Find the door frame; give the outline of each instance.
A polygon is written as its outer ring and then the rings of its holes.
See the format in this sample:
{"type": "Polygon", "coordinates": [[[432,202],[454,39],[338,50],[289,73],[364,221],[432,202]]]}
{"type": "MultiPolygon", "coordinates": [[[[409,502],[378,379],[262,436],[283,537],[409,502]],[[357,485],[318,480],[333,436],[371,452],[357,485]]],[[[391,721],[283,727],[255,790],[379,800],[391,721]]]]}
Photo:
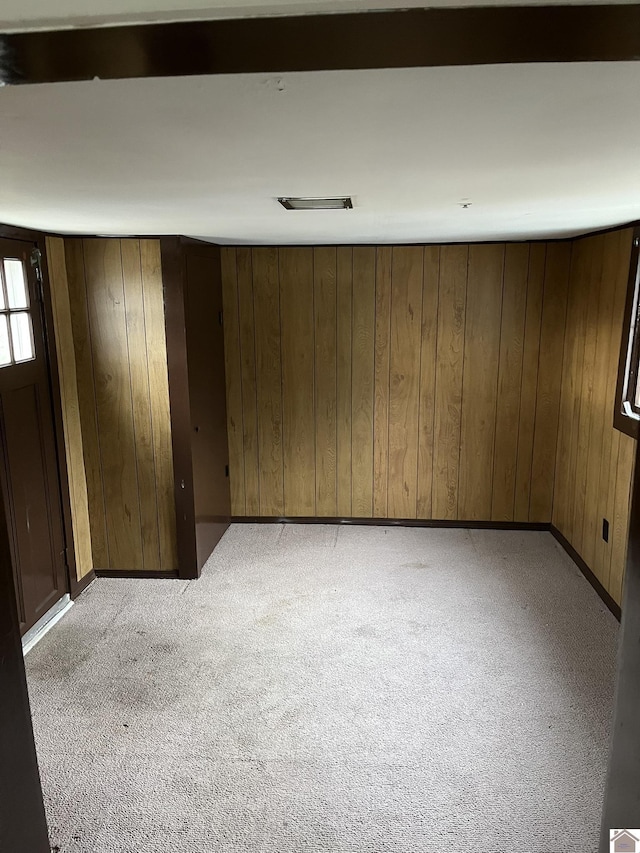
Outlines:
{"type": "Polygon", "coordinates": [[[68,474],[64,439],[62,402],[49,274],[48,270],[46,248],[46,235],[41,232],[14,226],[0,224],[0,238],[32,243],[40,252],[41,258],[43,321],[50,388],[50,394],[52,402],[55,444],[64,537],[67,586],[71,599],[75,599],[95,577],[92,571],[78,582],[75,555],[75,548],[68,474]]]}

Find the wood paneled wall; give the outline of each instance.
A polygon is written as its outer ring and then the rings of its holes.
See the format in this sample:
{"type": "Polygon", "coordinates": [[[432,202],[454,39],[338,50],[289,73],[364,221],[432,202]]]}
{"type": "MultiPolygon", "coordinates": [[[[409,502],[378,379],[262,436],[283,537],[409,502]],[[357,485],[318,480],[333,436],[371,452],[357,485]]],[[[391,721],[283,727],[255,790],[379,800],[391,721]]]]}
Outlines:
{"type": "Polygon", "coordinates": [[[226,248],[222,249],[229,442],[233,515],[242,516],[304,516],[550,522],[552,507],[566,303],[571,251],[570,243],[480,245],[270,248],[226,248]]]}
{"type": "MultiPolygon", "coordinates": [[[[626,229],[569,243],[370,247],[222,248],[224,322],[232,512],[238,516],[298,516],[552,522],[578,552],[616,601],[620,602],[636,441],[613,429],[612,416],[632,235],[626,229]],[[602,539],[602,518],[610,522],[609,543],[602,539]]],[[[165,570],[176,569],[172,457],[159,245],[155,240],[69,239],[48,242],[56,327],[72,329],[75,358],[63,339],[58,345],[74,528],[90,525],[92,561],[95,568],[165,570]],[[89,517],[82,511],[84,488],[88,497],[89,517]]],[[[79,577],[89,569],[86,535],[75,542],[79,577]]]]}
{"type": "Polygon", "coordinates": [[[85,469],[75,355],[65,255],[64,239],[47,237],[46,246],[50,283],[59,378],[66,463],[69,482],[69,493],[74,540],[76,575],[79,581],[94,569],[85,469]]]}
{"type": "Polygon", "coordinates": [[[168,571],[177,569],[172,457],[162,277],[159,240],[106,239],[65,239],[66,262],[80,414],[94,567],[99,569],[168,571]]]}
{"type": "Polygon", "coordinates": [[[580,555],[616,601],[620,603],[626,556],[630,502],[636,441],[613,427],[614,403],[633,230],[625,229],[574,241],[573,246],[563,366],[553,523],[580,555]],[[602,539],[602,524],[605,517],[610,523],[609,543],[602,539]]]}

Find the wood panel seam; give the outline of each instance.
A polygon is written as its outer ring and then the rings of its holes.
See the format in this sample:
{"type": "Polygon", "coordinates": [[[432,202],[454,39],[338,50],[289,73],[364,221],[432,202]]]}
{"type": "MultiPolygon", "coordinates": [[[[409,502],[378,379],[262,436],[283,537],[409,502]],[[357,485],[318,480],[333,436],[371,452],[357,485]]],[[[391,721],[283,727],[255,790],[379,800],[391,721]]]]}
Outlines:
{"type": "MultiPolygon", "coordinates": [[[[93,332],[90,313],[87,299],[85,306],[87,318],[87,328],[89,340],[89,349],[91,365],[91,373],[94,389],[92,396],[94,405],[94,413],[96,425],[96,435],[98,450],[98,464],[100,471],[100,479],[104,512],[105,544],[107,559],[110,566],[111,562],[109,535],[109,525],[106,510],[107,501],[106,497],[102,445],[100,438],[99,422],[97,400],[95,389],[96,378],[95,369],[94,351],[93,332]]],[[[83,285],[86,293],[87,285],[86,262],[86,252],[85,239],[80,238],[83,269],[83,285]]]]}
{"type": "MultiPolygon", "coordinates": [[[[255,320],[255,292],[253,248],[250,252],[251,262],[251,297],[252,323],[254,354],[254,368],[255,374],[254,390],[256,413],[256,425],[258,431],[259,429],[259,412],[258,389],[258,380],[256,364],[257,356],[256,323],[255,320]]],[[[257,467],[258,474],[257,479],[257,506],[260,507],[261,503],[261,482],[259,474],[261,467],[261,455],[260,442],[258,436],[256,436],[256,445],[257,467]]]]}
{"type": "MultiPolygon", "coordinates": [[[[542,298],[540,304],[540,313],[537,327],[536,368],[535,389],[532,402],[533,426],[528,464],[529,470],[528,478],[529,484],[527,499],[527,508],[526,515],[528,521],[530,519],[531,511],[531,495],[532,491],[533,463],[535,440],[535,414],[537,410],[537,406],[538,392],[540,380],[540,343],[542,334],[544,287],[544,270],[546,269],[547,251],[547,245],[544,243],[544,260],[542,282],[542,298]]],[[[527,293],[531,285],[532,252],[530,246],[529,251],[529,258],[527,284],[527,293]]],[[[522,418],[519,418],[519,441],[522,427],[522,418]]],[[[521,397],[521,407],[520,411],[522,411],[522,394],[521,397]]]]}
{"type": "Polygon", "coordinates": [[[350,299],[351,303],[350,320],[350,354],[351,358],[350,381],[350,417],[349,421],[350,435],[350,452],[349,456],[350,472],[350,494],[351,506],[353,509],[353,409],[353,401],[354,397],[353,388],[353,358],[354,336],[353,332],[354,320],[354,252],[352,248],[351,253],[351,286],[350,299]]]}
{"type": "MultiPolygon", "coordinates": [[[[490,503],[493,504],[493,499],[495,480],[495,454],[497,430],[498,401],[499,393],[500,369],[500,363],[502,348],[502,344],[503,326],[502,322],[504,310],[505,264],[506,266],[506,245],[502,243],[502,262],[501,283],[499,329],[497,350],[498,354],[495,387],[494,413],[493,420],[494,425],[493,434],[491,458],[491,476],[490,503]]],[[[491,508],[489,512],[491,515],[491,508]]]]}
{"type": "Polygon", "coordinates": [[[460,503],[460,475],[462,455],[462,418],[464,395],[464,384],[467,342],[468,338],[467,333],[469,318],[468,304],[469,286],[470,251],[467,245],[466,250],[467,259],[466,264],[465,291],[465,309],[462,353],[460,389],[461,401],[459,417],[458,444],[458,461],[456,475],[457,479],[456,500],[456,515],[459,515],[460,503]]]}
{"type": "MultiPolygon", "coordinates": [[[[131,371],[131,356],[129,334],[129,328],[127,304],[127,290],[123,257],[122,240],[118,240],[121,273],[123,288],[123,304],[125,319],[124,325],[127,355],[127,372],[129,379],[129,396],[131,404],[131,414],[133,442],[134,456],[135,463],[134,467],[135,471],[136,491],[138,496],[138,503],[140,503],[140,493],[139,460],[138,456],[139,450],[139,445],[136,427],[135,414],[135,408],[133,390],[133,379],[131,371]]],[[[142,562],[144,569],[144,540],[142,528],[142,518],[141,516],[139,529],[140,539],[140,550],[142,557],[142,562]]],[[[141,266],[140,269],[142,275],[141,266]]]]}
{"type": "Polygon", "coordinates": [[[312,362],[313,367],[312,374],[313,432],[313,452],[314,456],[313,475],[313,493],[314,515],[317,513],[317,501],[318,475],[316,462],[317,458],[317,443],[318,439],[317,420],[317,402],[316,398],[317,390],[316,363],[317,354],[316,349],[316,309],[315,286],[315,274],[316,270],[315,257],[315,251],[311,250],[311,285],[312,307],[311,313],[312,319],[313,340],[312,351],[313,355],[312,362]]]}
{"type": "Polygon", "coordinates": [[[340,329],[341,325],[339,312],[340,302],[340,255],[338,247],[336,247],[336,292],[335,296],[336,326],[336,364],[335,369],[336,375],[335,379],[336,385],[336,463],[335,467],[336,487],[336,508],[339,509],[341,502],[339,475],[341,459],[339,428],[339,403],[341,396],[339,383],[340,375],[340,329]]]}
{"type": "Polygon", "coordinates": [[[543,282],[542,301],[540,315],[540,321],[537,358],[537,375],[535,401],[533,412],[534,416],[533,437],[531,451],[531,481],[532,485],[529,491],[528,510],[528,518],[530,521],[531,515],[531,502],[533,491],[533,465],[535,442],[537,427],[537,420],[536,416],[539,390],[540,386],[540,363],[541,349],[540,345],[542,337],[542,333],[544,313],[544,303],[545,299],[544,284],[546,282],[548,258],[549,254],[547,244],[545,244],[545,254],[544,265],[543,282]]]}
{"type": "MultiPolygon", "coordinates": [[[[280,438],[282,450],[281,457],[282,475],[281,479],[282,485],[282,510],[285,511],[285,488],[284,465],[284,402],[283,379],[283,372],[281,367],[280,372],[280,396],[281,418],[281,433],[280,438]]],[[[279,339],[279,348],[281,363],[282,366],[282,317],[281,290],[280,249],[276,249],[276,257],[278,273],[278,317],[279,339]]]]}
{"type": "MultiPolygon", "coordinates": [[[[562,387],[564,383],[564,377],[565,361],[567,354],[567,331],[569,319],[569,307],[570,283],[572,278],[574,261],[574,248],[572,240],[570,250],[567,295],[567,305],[565,313],[565,320],[563,330],[563,347],[562,366],[560,376],[561,385],[560,406],[560,410],[562,403],[562,387]]],[[[558,454],[560,450],[560,417],[559,417],[556,452],[556,459],[553,483],[552,508],[552,524],[554,520],[558,478],[557,476],[558,464],[558,454]]]]}
{"type": "MultiPolygon", "coordinates": [[[[154,468],[155,497],[155,512],[158,535],[157,542],[158,568],[162,568],[162,549],[161,545],[162,533],[162,526],[160,508],[158,498],[159,491],[158,476],[158,469],[160,461],[157,457],[156,435],[157,427],[154,416],[154,408],[152,404],[150,380],[147,384],[149,411],[151,448],[154,468]]],[[[145,297],[145,279],[142,258],[142,243],[140,240],[139,262],[142,302],[143,309],[142,314],[142,322],[144,335],[145,357],[145,362],[147,373],[150,377],[149,352],[149,344],[147,328],[147,315],[145,297]]]]}
{"type": "Polygon", "coordinates": [[[422,409],[420,405],[423,378],[422,377],[422,358],[423,338],[422,331],[424,319],[424,299],[425,283],[424,279],[425,269],[424,259],[425,249],[423,245],[421,252],[421,273],[420,278],[421,282],[420,309],[420,343],[418,355],[418,413],[417,435],[416,472],[415,516],[418,517],[419,508],[420,482],[420,454],[422,409]]]}
{"type": "MultiPolygon", "coordinates": [[[[236,288],[235,288],[237,303],[238,329],[238,344],[239,366],[240,394],[242,417],[241,427],[243,470],[242,469],[243,498],[246,513],[247,494],[246,496],[246,465],[245,442],[245,431],[246,427],[245,422],[244,399],[244,379],[242,367],[242,343],[240,331],[240,319],[241,315],[240,304],[240,285],[236,276],[236,288]]],[[[236,267],[237,270],[237,250],[234,250],[236,267]]]]}
{"type": "Polygon", "coordinates": [[[527,310],[530,280],[529,276],[531,251],[530,246],[527,246],[527,274],[524,298],[524,306],[522,332],[522,355],[520,365],[520,371],[518,387],[519,389],[518,414],[518,435],[516,443],[516,453],[514,466],[513,489],[513,496],[512,503],[514,520],[516,513],[516,495],[518,479],[518,472],[517,468],[519,456],[519,449],[521,422],[522,402],[522,393],[524,373],[524,352],[526,333],[527,310]]]}
{"type": "Polygon", "coordinates": [[[430,495],[431,503],[431,515],[433,515],[433,502],[434,480],[435,476],[434,467],[434,462],[436,438],[435,433],[436,405],[437,364],[439,340],[440,293],[441,255],[441,247],[438,247],[438,270],[437,281],[435,282],[436,292],[435,338],[434,349],[433,390],[432,423],[431,429],[432,443],[431,454],[432,458],[430,495]]]}
{"type": "Polygon", "coordinates": [[[389,324],[389,337],[388,341],[389,353],[389,361],[387,381],[387,439],[386,468],[387,497],[386,501],[387,507],[387,513],[389,513],[389,486],[391,469],[390,462],[390,446],[389,441],[391,417],[391,373],[392,357],[391,353],[392,337],[392,311],[394,296],[395,247],[391,247],[390,269],[389,324]]]}

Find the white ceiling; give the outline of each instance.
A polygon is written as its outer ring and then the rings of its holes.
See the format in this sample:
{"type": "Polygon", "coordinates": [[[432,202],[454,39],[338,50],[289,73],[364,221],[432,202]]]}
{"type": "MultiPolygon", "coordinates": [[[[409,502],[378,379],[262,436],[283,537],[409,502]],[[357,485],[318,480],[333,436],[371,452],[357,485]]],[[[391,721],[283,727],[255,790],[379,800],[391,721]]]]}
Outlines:
{"type": "MultiPolygon", "coordinates": [[[[108,24],[205,19],[267,15],[361,11],[369,9],[392,9],[416,7],[511,5],[566,5],[567,0],[520,0],[516,3],[509,0],[187,0],[181,3],[176,0],[58,0],[54,3],[50,0],[2,0],[0,11],[0,31],[5,31],[55,27],[94,26],[108,24]]],[[[576,4],[589,3],[626,3],[633,4],[635,0],[573,0],[576,4]]]]}
{"type": "Polygon", "coordinates": [[[640,63],[600,63],[497,66],[310,73],[127,80],[0,88],[0,221],[57,232],[111,234],[184,234],[218,241],[259,243],[406,242],[516,238],[574,234],[640,218],[640,110],[634,109],[640,89],[640,63]],[[355,210],[331,212],[286,212],[274,199],[281,195],[334,195],[354,194],[355,210]]]}

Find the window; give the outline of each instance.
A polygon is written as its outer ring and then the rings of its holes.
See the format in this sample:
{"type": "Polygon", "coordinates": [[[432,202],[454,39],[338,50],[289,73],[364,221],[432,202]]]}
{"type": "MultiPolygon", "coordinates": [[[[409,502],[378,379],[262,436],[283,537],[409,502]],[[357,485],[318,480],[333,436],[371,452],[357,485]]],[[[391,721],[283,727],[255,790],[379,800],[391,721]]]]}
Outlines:
{"type": "Polygon", "coordinates": [[[628,289],[619,366],[614,417],[614,426],[621,431],[635,438],[639,437],[640,429],[640,227],[634,230],[628,289]]]}
{"type": "Polygon", "coordinates": [[[32,360],[35,356],[34,341],[31,316],[29,312],[29,295],[25,270],[23,261],[15,258],[3,258],[0,270],[0,367],[32,360]]]}

